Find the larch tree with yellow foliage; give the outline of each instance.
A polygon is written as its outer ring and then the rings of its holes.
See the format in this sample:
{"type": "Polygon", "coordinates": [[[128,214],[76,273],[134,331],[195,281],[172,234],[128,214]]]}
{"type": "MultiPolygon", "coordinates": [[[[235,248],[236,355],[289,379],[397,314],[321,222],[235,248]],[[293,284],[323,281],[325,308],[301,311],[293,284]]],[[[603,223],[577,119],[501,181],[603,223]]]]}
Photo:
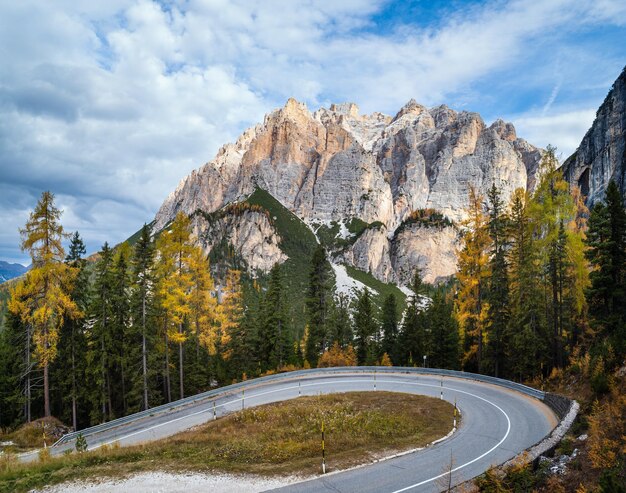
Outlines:
{"type": "Polygon", "coordinates": [[[179,212],[169,229],[163,232],[157,241],[159,281],[158,291],[160,302],[167,320],[166,335],[167,340],[165,350],[167,355],[169,341],[178,345],[179,353],[179,397],[184,398],[184,344],[187,339],[185,328],[191,309],[190,301],[193,281],[190,269],[190,264],[194,246],[191,236],[190,221],[188,217],[181,212],[179,212]]]}
{"type": "Polygon", "coordinates": [[[241,273],[239,270],[229,269],[227,274],[220,307],[220,345],[225,348],[224,355],[224,359],[228,360],[241,351],[238,345],[242,339],[238,335],[240,330],[244,312],[243,294],[240,281],[241,273]]]}
{"type": "Polygon", "coordinates": [[[469,194],[468,218],[462,223],[463,231],[463,246],[458,255],[458,275],[459,287],[457,299],[457,313],[462,333],[464,352],[463,365],[466,370],[481,372],[482,368],[485,328],[487,324],[488,305],[485,299],[486,281],[489,276],[489,258],[488,254],[490,243],[488,231],[488,217],[484,210],[483,197],[471,186],[469,194]]]}
{"type": "Polygon", "coordinates": [[[70,295],[78,270],[64,263],[65,252],[61,242],[66,236],[59,221],[62,213],[54,204],[54,195],[46,190],[42,195],[24,228],[20,230],[22,241],[21,245],[22,251],[28,251],[32,260],[32,267],[25,277],[12,289],[9,304],[9,310],[21,319],[26,326],[32,328],[32,337],[34,344],[34,353],[38,363],[43,368],[44,390],[44,411],[46,418],[51,415],[50,401],[49,366],[56,356],[60,329],[66,319],[74,319],[80,317],[81,313],[75,302],[71,299],[70,295]]]}
{"type": "Polygon", "coordinates": [[[190,308],[190,320],[195,331],[196,347],[196,359],[199,360],[200,344],[212,355],[216,353],[217,325],[220,319],[220,312],[218,308],[217,299],[213,294],[215,289],[213,279],[210,273],[210,265],[207,257],[199,246],[195,246],[192,250],[189,259],[189,270],[191,278],[191,290],[189,298],[190,308]]]}

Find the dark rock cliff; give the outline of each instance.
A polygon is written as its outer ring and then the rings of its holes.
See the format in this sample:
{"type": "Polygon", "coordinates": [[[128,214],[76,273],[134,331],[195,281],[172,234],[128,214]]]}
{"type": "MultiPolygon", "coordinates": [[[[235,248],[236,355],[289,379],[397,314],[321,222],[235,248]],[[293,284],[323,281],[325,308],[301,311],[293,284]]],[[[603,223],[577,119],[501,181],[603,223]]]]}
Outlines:
{"type": "Polygon", "coordinates": [[[626,66],[613,85],[605,100],[598,110],[593,125],[586,134],[574,154],[567,159],[562,168],[566,179],[569,183],[578,185],[583,193],[587,198],[586,204],[590,207],[595,203],[604,199],[604,195],[608,184],[611,179],[615,180],[621,191],[622,196],[626,198],[626,66]]]}

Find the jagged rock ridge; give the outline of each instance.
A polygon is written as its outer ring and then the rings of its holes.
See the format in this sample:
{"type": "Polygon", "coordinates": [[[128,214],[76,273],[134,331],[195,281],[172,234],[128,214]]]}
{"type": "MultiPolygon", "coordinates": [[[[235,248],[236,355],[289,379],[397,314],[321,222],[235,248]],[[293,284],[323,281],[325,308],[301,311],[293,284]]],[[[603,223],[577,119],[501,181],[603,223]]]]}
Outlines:
{"type": "Polygon", "coordinates": [[[609,93],[597,112],[595,120],[576,151],[564,164],[562,168],[565,177],[568,182],[579,186],[589,207],[595,203],[604,199],[604,195],[609,182],[612,178],[620,189],[622,196],[626,198],[626,66],[620,75],[614,83],[609,93]]]}
{"type": "MultiPolygon", "coordinates": [[[[505,201],[517,187],[532,186],[541,151],[516,136],[513,125],[498,120],[488,127],[477,113],[455,111],[445,106],[428,109],[411,100],[393,117],[378,113],[360,115],[357,106],[351,103],[340,104],[310,112],[304,105],[290,98],[284,107],[266,115],[264,122],[244,132],[237,142],[223,146],[215,158],[185,178],[163,204],[155,218],[155,228],[163,228],[180,210],[190,215],[197,211],[211,213],[230,203],[242,200],[258,187],[267,191],[308,224],[358,218],[369,224],[383,224],[363,235],[341,255],[342,260],[371,273],[381,280],[404,283],[415,262],[425,269],[427,282],[453,274],[456,266],[452,256],[456,243],[456,229],[451,226],[437,228],[420,226],[398,229],[412,212],[419,209],[434,209],[456,222],[464,219],[470,185],[484,193],[494,182],[502,191],[505,201]]],[[[250,234],[246,234],[247,248],[251,249],[250,234]]],[[[267,265],[250,265],[254,268],[265,268],[267,265]]],[[[264,234],[271,234],[264,225],[264,234]]]]}

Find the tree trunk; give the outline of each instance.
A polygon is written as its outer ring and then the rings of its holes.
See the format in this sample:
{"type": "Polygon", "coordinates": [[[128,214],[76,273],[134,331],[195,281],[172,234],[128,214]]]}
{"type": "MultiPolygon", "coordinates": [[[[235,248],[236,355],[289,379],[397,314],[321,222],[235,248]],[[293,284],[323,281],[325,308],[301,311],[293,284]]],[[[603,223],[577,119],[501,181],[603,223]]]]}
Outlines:
{"type": "Polygon", "coordinates": [[[184,398],[184,379],[183,381],[184,376],[183,363],[183,343],[179,341],[179,376],[180,398],[184,398]]]}
{"type": "Polygon", "coordinates": [[[50,404],[49,387],[49,366],[47,362],[43,367],[44,383],[44,414],[46,418],[51,416],[50,404]]]}
{"type": "Polygon", "coordinates": [[[76,380],[75,357],[75,325],[76,324],[72,323],[72,416],[73,430],[76,431],[77,429],[77,416],[76,393],[76,380]]]}
{"type": "Polygon", "coordinates": [[[26,393],[25,411],[27,422],[30,423],[31,421],[31,374],[30,351],[30,341],[31,337],[30,330],[30,325],[27,324],[27,334],[26,353],[25,357],[26,361],[26,382],[25,395],[26,393]]]}
{"type": "Polygon", "coordinates": [[[171,402],[171,384],[170,380],[169,359],[169,344],[167,332],[167,327],[165,333],[165,372],[166,390],[166,394],[168,403],[171,402]]]}

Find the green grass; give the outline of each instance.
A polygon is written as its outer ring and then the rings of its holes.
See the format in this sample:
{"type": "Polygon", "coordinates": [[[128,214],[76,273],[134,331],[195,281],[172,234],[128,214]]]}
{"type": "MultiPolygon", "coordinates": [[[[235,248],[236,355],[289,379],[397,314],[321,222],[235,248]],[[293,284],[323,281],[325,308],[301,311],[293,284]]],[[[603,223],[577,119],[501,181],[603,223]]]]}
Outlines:
{"type": "Polygon", "coordinates": [[[305,320],[304,303],[305,294],[307,289],[311,258],[317,246],[317,242],[314,234],[298,217],[286,208],[267,191],[257,188],[246,201],[252,205],[257,205],[268,211],[270,220],[281,238],[280,249],[290,258],[281,265],[281,271],[285,287],[287,306],[290,306],[290,313],[291,325],[296,335],[299,339],[304,331],[305,320]]]}
{"type": "Polygon", "coordinates": [[[297,474],[319,474],[321,457],[320,428],[324,421],[326,436],[326,454],[328,470],[333,471],[369,462],[378,457],[402,450],[423,446],[449,433],[452,423],[453,407],[445,401],[422,396],[379,391],[375,392],[359,392],[300,398],[241,411],[162,441],[138,446],[110,449],[46,459],[35,464],[18,464],[6,457],[0,460],[0,492],[21,492],[67,481],[108,477],[117,478],[144,471],[186,471],[248,473],[268,475],[297,474]]]}
{"type": "Polygon", "coordinates": [[[348,274],[354,279],[361,282],[371,289],[375,290],[378,294],[374,296],[374,300],[379,307],[381,307],[385,298],[390,294],[392,294],[396,297],[396,301],[400,316],[406,306],[406,296],[396,285],[384,283],[375,278],[370,274],[355,268],[353,266],[345,265],[348,274]]]}

